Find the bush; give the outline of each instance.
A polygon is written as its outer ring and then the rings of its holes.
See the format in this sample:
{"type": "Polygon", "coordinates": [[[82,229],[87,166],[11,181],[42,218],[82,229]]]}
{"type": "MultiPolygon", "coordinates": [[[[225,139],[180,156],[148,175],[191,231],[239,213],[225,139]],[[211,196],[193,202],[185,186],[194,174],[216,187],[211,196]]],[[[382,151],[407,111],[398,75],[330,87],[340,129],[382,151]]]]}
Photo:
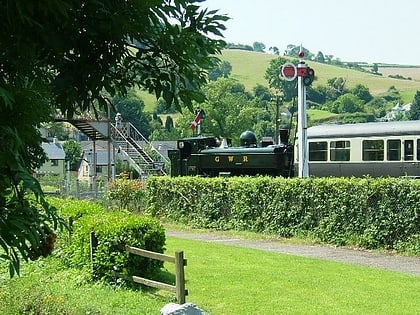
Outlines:
{"type": "Polygon", "coordinates": [[[162,177],[148,179],[148,210],[152,215],[168,220],[182,223],[201,228],[232,229],[274,234],[285,237],[309,235],[324,242],[336,245],[354,245],[372,249],[409,249],[420,254],[418,232],[420,228],[420,221],[417,208],[420,203],[420,181],[398,178],[313,178],[307,179],[295,178],[289,179],[265,177],[246,177],[216,178],[182,177],[173,178],[162,177]]]}
{"type": "Polygon", "coordinates": [[[130,180],[126,175],[121,178],[110,182],[109,187],[108,197],[111,202],[117,203],[119,209],[125,209],[129,210],[133,212],[139,212],[143,209],[145,202],[145,185],[140,179],[130,180]]]}
{"type": "Polygon", "coordinates": [[[146,277],[151,277],[163,266],[163,262],[127,253],[125,249],[126,245],[161,253],[164,251],[165,237],[164,229],[156,219],[149,217],[136,215],[125,211],[109,211],[94,202],[55,198],[49,201],[57,206],[61,216],[72,218],[71,235],[60,235],[62,242],[62,248],[59,254],[69,266],[81,268],[92,268],[93,278],[112,282],[115,278],[114,270],[130,276],[134,275],[146,277]],[[91,249],[90,242],[91,232],[94,233],[95,247],[92,263],[90,259],[91,249]]]}

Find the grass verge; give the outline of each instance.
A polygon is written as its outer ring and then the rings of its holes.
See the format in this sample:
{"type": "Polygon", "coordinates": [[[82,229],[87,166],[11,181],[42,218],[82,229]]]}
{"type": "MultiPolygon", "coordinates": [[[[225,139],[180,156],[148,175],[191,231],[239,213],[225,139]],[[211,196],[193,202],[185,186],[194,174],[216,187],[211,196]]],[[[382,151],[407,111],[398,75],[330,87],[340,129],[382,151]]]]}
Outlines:
{"type": "MultiPolygon", "coordinates": [[[[420,277],[377,269],[327,261],[212,243],[168,237],[166,254],[171,255],[178,250],[183,250],[189,265],[185,266],[186,288],[190,291],[186,301],[195,303],[213,315],[258,314],[417,314],[420,307],[420,277]]],[[[58,258],[51,257],[40,261],[24,264],[21,277],[9,279],[5,267],[1,273],[0,288],[0,314],[125,314],[158,314],[160,309],[168,302],[174,301],[174,296],[167,292],[151,290],[135,291],[89,282],[89,272],[65,267],[58,258]]],[[[173,273],[174,264],[165,264],[164,274],[173,273]]]]}

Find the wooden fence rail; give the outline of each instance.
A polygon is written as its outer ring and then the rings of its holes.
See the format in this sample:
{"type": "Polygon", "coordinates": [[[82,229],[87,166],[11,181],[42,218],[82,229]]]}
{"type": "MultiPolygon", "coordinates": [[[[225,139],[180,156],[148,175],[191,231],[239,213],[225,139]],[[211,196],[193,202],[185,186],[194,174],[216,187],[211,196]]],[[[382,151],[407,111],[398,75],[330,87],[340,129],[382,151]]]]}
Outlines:
{"type": "Polygon", "coordinates": [[[187,264],[187,260],[183,256],[183,251],[176,251],[174,257],[163,254],[150,251],[129,246],[126,246],[126,251],[133,254],[157,260],[169,262],[175,264],[175,286],[160,282],[155,281],[137,276],[133,276],[132,279],[134,282],[176,293],[178,303],[183,304],[185,303],[185,298],[188,294],[188,290],[185,289],[185,279],[184,268],[187,264]]]}
{"type": "MultiPolygon", "coordinates": [[[[141,284],[169,291],[175,293],[177,298],[178,303],[183,304],[185,303],[185,298],[188,294],[188,290],[185,289],[185,279],[184,268],[187,264],[187,260],[184,257],[183,251],[176,251],[174,256],[170,256],[163,254],[133,247],[126,245],[125,250],[130,253],[152,259],[173,263],[175,264],[175,285],[176,286],[136,276],[129,277],[125,275],[117,273],[118,276],[141,284]]],[[[94,254],[98,241],[93,231],[90,234],[90,256],[92,272],[93,272],[93,262],[94,254]]]]}

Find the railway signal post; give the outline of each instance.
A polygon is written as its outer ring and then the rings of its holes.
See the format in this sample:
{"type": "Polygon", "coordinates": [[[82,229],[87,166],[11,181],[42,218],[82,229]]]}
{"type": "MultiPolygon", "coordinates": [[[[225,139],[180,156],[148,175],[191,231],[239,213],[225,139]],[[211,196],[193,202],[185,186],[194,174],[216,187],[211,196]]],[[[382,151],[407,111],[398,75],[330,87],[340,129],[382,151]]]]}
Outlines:
{"type": "Polygon", "coordinates": [[[309,177],[308,151],[307,130],[306,100],[306,87],[310,85],[314,78],[314,70],[306,66],[304,59],[304,53],[301,46],[299,54],[299,62],[297,66],[289,62],[285,63],[281,68],[281,73],[284,79],[288,81],[294,81],[297,77],[298,85],[298,159],[298,176],[302,178],[309,177]]]}
{"type": "Polygon", "coordinates": [[[306,102],[306,85],[304,84],[304,80],[307,75],[307,68],[304,59],[304,53],[302,48],[299,53],[299,62],[297,67],[298,87],[298,136],[299,134],[298,143],[298,177],[303,178],[309,177],[308,151],[307,132],[307,125],[306,102]]]}

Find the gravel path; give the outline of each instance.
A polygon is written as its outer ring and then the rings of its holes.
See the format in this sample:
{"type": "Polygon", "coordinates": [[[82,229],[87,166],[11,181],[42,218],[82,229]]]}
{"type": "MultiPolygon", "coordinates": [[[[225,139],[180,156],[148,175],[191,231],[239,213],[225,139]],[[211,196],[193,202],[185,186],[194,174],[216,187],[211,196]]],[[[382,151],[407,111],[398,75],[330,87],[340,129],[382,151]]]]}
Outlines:
{"type": "Polygon", "coordinates": [[[172,237],[191,239],[209,242],[216,242],[228,245],[243,247],[282,253],[300,256],[331,260],[353,264],[385,269],[420,276],[420,257],[409,257],[386,254],[379,253],[356,249],[339,248],[327,246],[307,245],[284,244],[276,241],[258,240],[250,240],[239,238],[234,238],[222,235],[216,232],[202,233],[198,233],[166,230],[166,235],[172,237]]]}

